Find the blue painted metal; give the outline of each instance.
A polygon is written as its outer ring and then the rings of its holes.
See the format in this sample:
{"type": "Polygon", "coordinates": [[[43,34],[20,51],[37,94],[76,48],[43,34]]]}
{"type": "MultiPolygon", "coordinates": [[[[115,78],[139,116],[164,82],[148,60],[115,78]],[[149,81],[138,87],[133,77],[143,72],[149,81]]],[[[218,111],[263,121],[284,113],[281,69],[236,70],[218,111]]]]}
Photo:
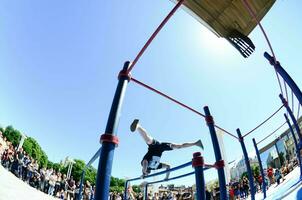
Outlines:
{"type": "MultiPolygon", "coordinates": [[[[211,119],[212,117],[210,113],[209,109],[206,105],[204,108],[204,110],[205,114],[207,123],[211,137],[212,142],[215,156],[216,162],[221,161],[222,159],[220,148],[214,125],[214,121],[212,120],[207,120],[207,119],[211,119]]],[[[219,184],[220,194],[220,199],[222,200],[226,200],[228,199],[227,195],[226,182],[224,170],[223,168],[220,168],[216,171],[218,171],[219,184]]]]}
{"type": "Polygon", "coordinates": [[[249,185],[251,193],[251,200],[255,200],[255,193],[254,180],[251,168],[250,166],[248,154],[245,146],[244,139],[241,134],[239,127],[238,129],[236,129],[240,144],[241,144],[242,149],[245,160],[245,162],[247,169],[248,177],[249,181],[249,185]]]}
{"type": "Polygon", "coordinates": [[[81,200],[82,198],[82,194],[84,181],[86,170],[99,156],[101,151],[101,148],[99,148],[99,149],[90,160],[83,169],[81,178],[80,183],[79,193],[78,200],[81,200]]]}
{"type": "Polygon", "coordinates": [[[297,146],[301,147],[299,149],[301,148],[302,137],[301,134],[300,129],[298,125],[297,121],[288,104],[288,103],[285,99],[281,93],[279,96],[288,113],[291,118],[292,121],[296,130],[297,134],[299,138],[299,143],[298,143],[299,145],[297,146]]]}
{"type": "Polygon", "coordinates": [[[300,177],[302,177],[302,166],[300,152],[300,148],[299,148],[297,140],[292,127],[288,118],[286,114],[284,114],[284,116],[288,125],[293,138],[296,150],[296,153],[300,168],[300,177]]]}
{"type": "Polygon", "coordinates": [[[148,184],[145,184],[144,191],[144,200],[148,200],[148,184]]]}
{"type": "Polygon", "coordinates": [[[266,187],[265,176],[262,163],[259,150],[258,149],[257,144],[254,138],[252,139],[253,141],[254,146],[256,153],[256,155],[258,160],[260,171],[262,178],[262,188],[264,199],[266,198],[266,187]]]}
{"type": "MultiPolygon", "coordinates": [[[[185,167],[190,166],[192,165],[192,161],[185,163],[181,165],[177,166],[173,168],[171,168],[168,170],[161,171],[157,173],[154,173],[144,177],[144,179],[160,175],[165,174],[168,172],[176,171],[177,170],[185,167]]],[[[134,181],[142,179],[141,177],[137,177],[137,178],[130,179],[127,181],[134,181]]]]}
{"type": "Polygon", "coordinates": [[[88,167],[100,156],[101,148],[99,148],[99,149],[90,160],[86,165],[86,169],[88,167]]]}
{"type": "Polygon", "coordinates": [[[127,189],[128,191],[129,181],[127,180],[125,181],[124,192],[124,200],[127,200],[128,198],[128,194],[127,189]]]}
{"type": "MultiPolygon", "coordinates": [[[[110,142],[103,142],[100,157],[103,159],[99,159],[99,161],[96,182],[96,189],[95,200],[108,200],[110,183],[111,174],[114,152],[115,148],[115,144],[110,142]]],[[[107,134],[116,135],[120,117],[121,115],[121,111],[122,105],[126,90],[127,85],[129,80],[127,76],[120,76],[112,104],[107,123],[105,133],[107,134]]],[[[130,61],[126,61],[121,72],[125,73],[128,69],[130,65],[130,61]]]]}
{"type": "MultiPolygon", "coordinates": [[[[192,165],[192,161],[185,163],[181,165],[177,166],[173,168],[171,168],[168,170],[166,170],[159,172],[151,174],[145,177],[144,179],[165,174],[168,172],[170,172],[178,170],[188,166],[190,166],[192,165]]],[[[127,189],[128,185],[131,181],[135,181],[143,179],[141,177],[137,177],[137,178],[128,179],[125,183],[124,195],[124,199],[126,199],[128,198],[127,193],[127,189]]],[[[146,185],[162,182],[163,182],[176,179],[181,178],[181,175],[180,177],[176,177],[162,180],[154,182],[151,182],[146,185]]],[[[184,175],[183,177],[185,177],[184,175]]]]}
{"type": "Polygon", "coordinates": [[[195,153],[193,156],[193,162],[194,164],[194,160],[197,161],[201,161],[195,167],[193,164],[194,169],[195,169],[195,173],[196,189],[196,194],[197,200],[206,200],[205,191],[204,169],[203,171],[204,162],[203,157],[198,154],[195,153]]]}
{"type": "Polygon", "coordinates": [[[166,179],[150,182],[149,181],[148,185],[155,184],[163,182],[165,182],[178,179],[189,176],[194,174],[196,172],[192,172],[188,173],[174,177],[168,178],[170,179],[166,179]]]}
{"type": "Polygon", "coordinates": [[[302,93],[298,86],[297,85],[287,72],[286,72],[280,64],[279,62],[274,63],[274,58],[271,56],[266,52],[265,51],[264,56],[273,66],[274,66],[276,70],[286,82],[293,92],[297,98],[300,104],[302,105],[302,93]]]}
{"type": "Polygon", "coordinates": [[[81,200],[82,198],[82,194],[84,181],[86,170],[85,168],[82,172],[81,180],[80,181],[80,185],[78,199],[76,200],[81,200]]]}

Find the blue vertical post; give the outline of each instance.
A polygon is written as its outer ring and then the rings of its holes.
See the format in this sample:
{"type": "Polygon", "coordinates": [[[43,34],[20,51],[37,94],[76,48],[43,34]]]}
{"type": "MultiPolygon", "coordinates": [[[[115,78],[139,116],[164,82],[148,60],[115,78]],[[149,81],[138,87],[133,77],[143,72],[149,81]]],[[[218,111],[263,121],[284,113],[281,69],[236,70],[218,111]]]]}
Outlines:
{"type": "Polygon", "coordinates": [[[255,200],[255,192],[254,181],[252,172],[247,151],[245,146],[244,139],[241,134],[239,127],[238,129],[236,129],[240,144],[241,144],[242,149],[245,160],[245,164],[246,164],[248,176],[249,181],[249,185],[251,193],[251,200],[255,200]]]}
{"type": "Polygon", "coordinates": [[[288,118],[286,114],[284,114],[284,116],[289,127],[289,129],[292,135],[294,142],[296,150],[296,153],[297,159],[299,163],[300,169],[300,177],[302,177],[302,166],[300,152],[300,148],[299,148],[297,140],[292,127],[288,118]]]}
{"type": "MultiPolygon", "coordinates": [[[[99,161],[96,182],[96,189],[95,200],[108,200],[112,165],[115,147],[116,144],[112,141],[107,141],[102,142],[102,147],[100,155],[101,159],[99,161]]],[[[114,138],[116,135],[120,117],[121,109],[127,85],[130,78],[125,74],[131,62],[127,61],[124,66],[120,74],[118,83],[113,100],[106,127],[105,134],[114,138]]]]}
{"type": "Polygon", "coordinates": [[[262,189],[264,197],[265,200],[266,197],[266,184],[265,179],[266,181],[265,175],[263,169],[262,161],[261,160],[260,153],[258,149],[257,144],[254,138],[252,139],[253,141],[254,146],[256,153],[256,155],[258,160],[260,171],[262,178],[262,189]]]}
{"type": "MultiPolygon", "coordinates": [[[[223,163],[219,144],[214,125],[214,121],[212,116],[211,115],[208,107],[206,106],[205,105],[204,110],[206,116],[205,119],[208,126],[211,137],[212,142],[216,161],[216,163],[223,163]]],[[[223,200],[228,200],[226,187],[226,182],[224,170],[222,166],[221,166],[217,169],[218,173],[219,183],[220,195],[220,199],[223,200]]]]}
{"type": "Polygon", "coordinates": [[[302,93],[298,86],[297,85],[287,72],[285,71],[278,61],[275,62],[274,58],[271,56],[266,52],[265,51],[264,56],[268,61],[269,59],[270,64],[273,65],[278,74],[282,75],[281,76],[285,81],[291,89],[297,98],[300,104],[302,105],[302,93]]]}
{"type": "Polygon", "coordinates": [[[128,191],[129,181],[128,182],[126,179],[125,184],[124,188],[125,186],[124,191],[124,200],[127,200],[128,198],[128,191]]]}
{"type": "Polygon", "coordinates": [[[148,183],[146,183],[144,189],[144,200],[148,200],[148,183]]]}
{"type": "Polygon", "coordinates": [[[86,167],[85,167],[82,172],[81,180],[80,181],[80,185],[78,199],[76,200],[81,200],[82,198],[82,194],[84,181],[86,169],[86,167]]]}
{"type": "Polygon", "coordinates": [[[299,138],[299,147],[301,147],[302,138],[299,126],[298,125],[297,121],[289,106],[287,101],[285,99],[281,93],[279,96],[288,113],[291,118],[292,121],[296,130],[297,134],[299,138]]]}
{"type": "Polygon", "coordinates": [[[202,157],[200,152],[197,152],[193,154],[192,164],[192,168],[193,166],[195,170],[196,191],[197,200],[206,200],[205,192],[205,188],[204,171],[204,161],[203,157],[202,157]]]}

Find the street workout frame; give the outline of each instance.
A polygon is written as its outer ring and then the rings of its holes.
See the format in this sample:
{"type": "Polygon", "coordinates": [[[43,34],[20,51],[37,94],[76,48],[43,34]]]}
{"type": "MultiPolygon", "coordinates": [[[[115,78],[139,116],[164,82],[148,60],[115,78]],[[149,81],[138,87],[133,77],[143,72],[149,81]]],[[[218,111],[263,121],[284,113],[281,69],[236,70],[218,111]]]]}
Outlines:
{"type": "MultiPolygon", "coordinates": [[[[270,119],[268,119],[246,134],[242,135],[239,129],[236,130],[238,137],[222,128],[214,124],[214,121],[207,106],[204,107],[204,114],[157,90],[133,78],[130,73],[133,68],[139,59],[160,31],[171,17],[182,4],[185,0],[179,0],[175,6],[154,32],[132,62],[127,61],[119,74],[119,78],[109,115],[106,127],[105,132],[101,137],[102,146],[100,156],[97,174],[96,185],[96,191],[95,200],[108,200],[113,157],[115,148],[118,143],[117,132],[117,128],[119,123],[121,110],[128,83],[132,80],[134,82],[150,90],[195,113],[205,118],[206,124],[208,125],[214,151],[216,161],[214,166],[218,166],[217,170],[219,179],[220,197],[223,200],[227,200],[226,182],[223,168],[224,166],[218,141],[215,128],[218,128],[239,141],[241,145],[245,159],[250,181],[250,187],[252,190],[251,200],[255,200],[252,183],[251,172],[244,142],[244,138],[270,119]]],[[[271,56],[265,51],[264,56],[274,68],[277,76],[281,92],[280,97],[283,104],[280,109],[284,106],[289,114],[299,137],[296,147],[298,147],[297,151],[300,151],[301,147],[301,133],[294,115],[289,112],[290,109],[287,102],[283,97],[283,93],[280,80],[279,75],[283,78],[285,89],[287,84],[291,90],[298,100],[299,104],[299,109],[302,102],[302,95],[301,91],[293,80],[286,71],[285,71],[277,60],[267,36],[262,26],[255,16],[252,9],[246,0],[242,0],[247,9],[257,22],[261,29],[271,50],[273,56],[271,56]]],[[[196,162],[195,168],[196,180],[196,185],[204,185],[204,183],[197,183],[203,180],[203,170],[204,166],[203,159],[200,155],[194,155],[193,161],[196,162]]],[[[197,199],[200,200],[204,198],[204,186],[197,189],[197,199]]]]}

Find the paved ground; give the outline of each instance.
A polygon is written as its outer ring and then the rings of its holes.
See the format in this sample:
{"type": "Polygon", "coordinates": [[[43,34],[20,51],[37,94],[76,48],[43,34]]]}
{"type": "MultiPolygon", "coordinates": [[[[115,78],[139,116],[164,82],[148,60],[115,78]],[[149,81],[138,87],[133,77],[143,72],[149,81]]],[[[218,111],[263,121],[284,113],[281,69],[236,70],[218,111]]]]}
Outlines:
{"type": "MultiPolygon", "coordinates": [[[[6,170],[0,165],[0,200],[59,200],[55,198],[47,195],[31,187],[16,177],[11,173],[6,170]]],[[[302,199],[302,183],[298,182],[300,177],[298,166],[291,173],[286,176],[286,180],[279,185],[280,186],[275,185],[271,186],[267,192],[267,200],[277,200],[281,199],[288,200],[297,200],[302,199]]],[[[263,199],[263,193],[256,193],[256,200],[263,199]]]]}
{"type": "MultiPolygon", "coordinates": [[[[277,200],[281,199],[288,200],[297,200],[302,199],[302,182],[299,182],[300,174],[300,170],[297,166],[293,171],[286,176],[284,182],[283,182],[277,186],[276,184],[273,185],[268,189],[267,194],[267,200],[277,200]]],[[[261,193],[257,193],[255,197],[256,200],[264,199],[263,198],[263,194],[261,193]]]]}
{"type": "Polygon", "coordinates": [[[43,193],[31,187],[16,177],[11,173],[6,170],[0,165],[0,200],[59,200],[56,198],[54,198],[43,193]]]}

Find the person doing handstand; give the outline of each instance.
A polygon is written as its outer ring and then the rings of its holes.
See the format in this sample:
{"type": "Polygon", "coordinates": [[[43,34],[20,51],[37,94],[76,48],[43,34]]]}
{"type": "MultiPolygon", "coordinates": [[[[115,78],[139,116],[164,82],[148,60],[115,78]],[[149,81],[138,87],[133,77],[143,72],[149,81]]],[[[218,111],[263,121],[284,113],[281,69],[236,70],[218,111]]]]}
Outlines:
{"type": "MultiPolygon", "coordinates": [[[[148,146],[148,151],[144,156],[141,162],[142,168],[142,179],[146,176],[151,173],[151,170],[155,170],[163,168],[166,168],[166,170],[170,169],[170,165],[165,163],[161,163],[160,160],[161,157],[163,152],[172,150],[177,149],[185,148],[193,146],[197,146],[203,149],[203,145],[201,141],[202,140],[199,140],[195,142],[191,142],[180,144],[171,143],[165,142],[160,142],[156,140],[149,135],[143,127],[139,124],[139,120],[135,119],[132,123],[129,129],[133,132],[137,131],[141,136],[144,140],[148,146]]],[[[169,172],[167,172],[165,180],[169,178],[169,172]]]]}

